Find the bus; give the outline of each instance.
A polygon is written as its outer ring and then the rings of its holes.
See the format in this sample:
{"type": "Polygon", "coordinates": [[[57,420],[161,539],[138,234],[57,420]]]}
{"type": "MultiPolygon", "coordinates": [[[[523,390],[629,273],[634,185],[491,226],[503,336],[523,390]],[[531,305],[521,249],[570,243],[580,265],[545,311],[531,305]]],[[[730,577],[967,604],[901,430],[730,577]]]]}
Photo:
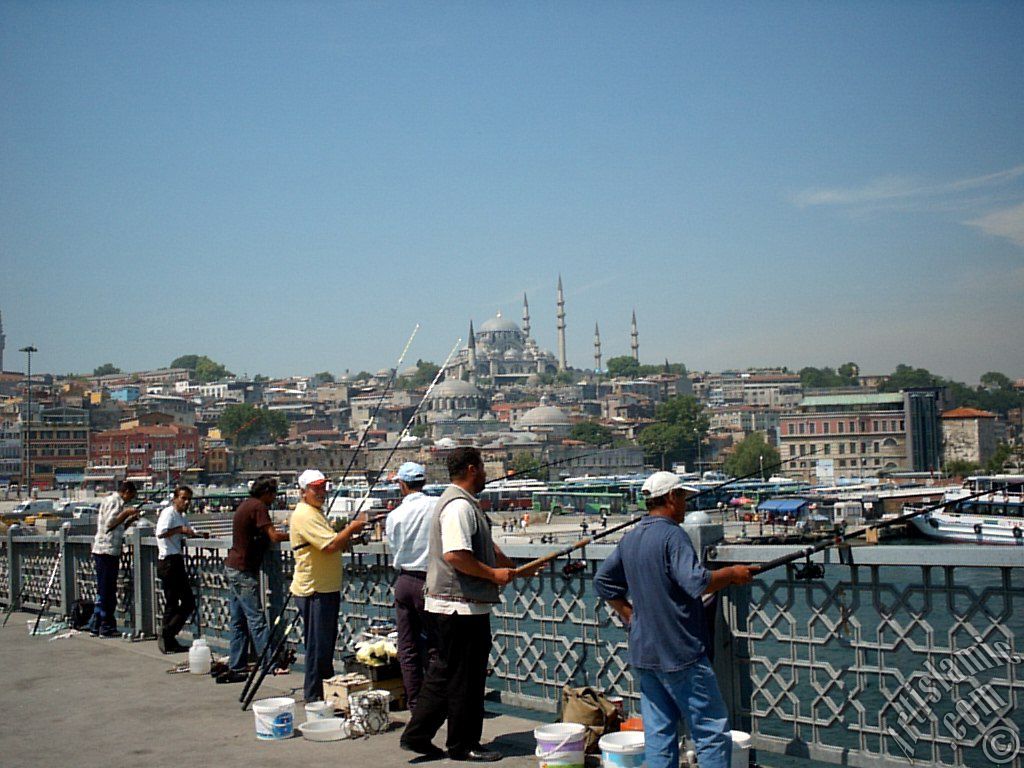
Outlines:
{"type": "Polygon", "coordinates": [[[630,506],[620,493],[586,492],[562,490],[539,491],[534,493],[532,507],[535,512],[554,514],[575,514],[620,515],[630,511],[630,506]]]}

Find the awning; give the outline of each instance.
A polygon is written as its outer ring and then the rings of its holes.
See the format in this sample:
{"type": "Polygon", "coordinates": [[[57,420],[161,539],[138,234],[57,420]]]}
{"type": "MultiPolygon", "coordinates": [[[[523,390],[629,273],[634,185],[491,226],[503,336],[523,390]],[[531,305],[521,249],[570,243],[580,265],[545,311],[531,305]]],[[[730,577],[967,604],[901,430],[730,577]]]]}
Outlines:
{"type": "Polygon", "coordinates": [[[791,514],[796,515],[810,503],[805,499],[771,499],[760,503],[757,507],[757,512],[768,512],[780,514],[791,514]]]}
{"type": "Polygon", "coordinates": [[[55,472],[55,482],[60,483],[79,483],[83,482],[85,477],[84,472],[55,472]]]}

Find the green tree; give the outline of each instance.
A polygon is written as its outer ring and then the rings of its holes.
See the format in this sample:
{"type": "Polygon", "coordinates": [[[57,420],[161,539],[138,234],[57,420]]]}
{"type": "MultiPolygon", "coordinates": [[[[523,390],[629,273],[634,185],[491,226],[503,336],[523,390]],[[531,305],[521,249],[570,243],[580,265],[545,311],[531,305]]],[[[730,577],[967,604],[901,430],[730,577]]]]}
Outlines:
{"type": "Polygon", "coordinates": [[[990,390],[1013,389],[1013,381],[1007,376],[1000,372],[991,371],[984,374],[980,377],[980,382],[982,386],[990,390]]]}
{"type": "Polygon", "coordinates": [[[233,404],[226,407],[218,421],[218,426],[224,439],[235,445],[253,444],[286,437],[288,433],[288,425],[286,417],[281,413],[259,408],[246,404],[233,404]]]}
{"type": "Polygon", "coordinates": [[[657,463],[662,469],[666,469],[670,462],[684,459],[691,453],[690,446],[695,444],[692,432],[688,433],[682,426],[662,423],[656,423],[644,428],[637,437],[637,441],[644,451],[646,460],[657,463]]]}
{"type": "Polygon", "coordinates": [[[512,471],[520,478],[529,478],[546,481],[548,479],[546,468],[541,468],[542,462],[532,454],[527,452],[521,452],[514,455],[509,466],[512,471]]]}
{"type": "Polygon", "coordinates": [[[103,376],[116,374],[120,374],[122,371],[111,363],[104,363],[94,369],[93,374],[95,376],[103,376]]]}
{"type": "Polygon", "coordinates": [[[173,360],[170,365],[171,368],[184,368],[194,372],[196,379],[199,383],[208,383],[233,375],[227,368],[204,355],[184,355],[173,360]]]}
{"type": "Polygon", "coordinates": [[[335,379],[334,375],[328,371],[322,371],[314,374],[313,378],[317,384],[334,383],[335,379]]]}
{"type": "Polygon", "coordinates": [[[555,376],[555,383],[566,385],[570,385],[575,383],[576,377],[571,371],[566,370],[564,371],[559,371],[555,376]]]}
{"type": "Polygon", "coordinates": [[[596,445],[605,445],[610,444],[613,440],[613,431],[607,426],[591,421],[585,421],[572,425],[570,432],[570,437],[575,440],[580,440],[589,444],[596,445]]]}
{"type": "Polygon", "coordinates": [[[751,474],[758,471],[763,467],[774,467],[779,463],[780,459],[778,451],[766,441],[764,433],[754,432],[745,437],[736,447],[732,454],[726,460],[724,466],[726,472],[734,477],[738,477],[751,474]]]}
{"type": "Polygon", "coordinates": [[[416,373],[408,380],[412,388],[428,387],[433,381],[441,367],[431,361],[417,360],[416,365],[416,373]]]}
{"type": "Polygon", "coordinates": [[[964,477],[977,471],[981,467],[977,463],[964,460],[954,460],[946,463],[944,469],[947,474],[951,476],[964,477]]]}
{"type": "Polygon", "coordinates": [[[1004,466],[1014,453],[1012,448],[1008,443],[1002,442],[997,445],[993,455],[986,464],[986,471],[993,474],[997,474],[1003,471],[1004,466]]]}
{"type": "Polygon", "coordinates": [[[361,370],[353,377],[353,381],[358,382],[366,381],[372,378],[373,374],[365,370],[361,370]]]}
{"type": "Polygon", "coordinates": [[[849,385],[857,385],[859,382],[859,365],[853,362],[848,362],[839,366],[837,370],[838,375],[847,381],[849,385]]]}
{"type": "Polygon", "coordinates": [[[624,356],[611,357],[606,364],[606,371],[609,376],[614,377],[621,377],[634,378],[638,376],[640,367],[639,363],[630,356],[624,356]]]}
{"type": "Polygon", "coordinates": [[[899,364],[895,370],[890,376],[878,389],[882,392],[897,392],[904,389],[918,387],[927,387],[942,386],[944,382],[942,378],[933,374],[925,368],[914,368],[905,364],[899,364]]]}

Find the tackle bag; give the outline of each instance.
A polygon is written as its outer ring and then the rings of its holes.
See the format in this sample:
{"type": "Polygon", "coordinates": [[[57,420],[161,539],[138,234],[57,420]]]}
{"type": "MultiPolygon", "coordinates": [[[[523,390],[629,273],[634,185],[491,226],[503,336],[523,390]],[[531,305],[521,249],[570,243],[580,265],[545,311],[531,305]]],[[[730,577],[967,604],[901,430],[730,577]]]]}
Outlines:
{"type": "Polygon", "coordinates": [[[598,752],[598,741],[604,734],[619,731],[619,710],[604,694],[591,687],[574,688],[566,684],[562,692],[562,703],[561,722],[582,724],[587,727],[586,752],[592,754],[598,752]]]}
{"type": "Polygon", "coordinates": [[[72,602],[70,608],[68,615],[68,622],[71,627],[76,630],[81,630],[89,624],[95,609],[95,602],[90,600],[80,599],[72,602]]]}

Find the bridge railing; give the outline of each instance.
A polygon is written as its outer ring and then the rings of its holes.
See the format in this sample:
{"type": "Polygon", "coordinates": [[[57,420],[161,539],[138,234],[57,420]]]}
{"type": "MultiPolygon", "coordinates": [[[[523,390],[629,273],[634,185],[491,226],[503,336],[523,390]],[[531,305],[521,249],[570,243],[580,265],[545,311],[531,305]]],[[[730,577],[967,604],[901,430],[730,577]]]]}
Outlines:
{"type": "MultiPolygon", "coordinates": [[[[791,569],[778,569],[741,588],[730,588],[708,607],[714,616],[714,663],[735,727],[751,732],[755,749],[809,761],[876,768],[925,764],[956,767],[998,764],[1024,768],[1019,748],[1024,719],[1019,707],[1024,691],[1024,547],[882,546],[854,548],[852,562],[839,562],[831,551],[815,557],[826,566],[825,576],[805,582],[791,569]]],[[[587,568],[565,577],[558,562],[535,577],[506,588],[492,616],[491,694],[510,704],[555,713],[563,685],[588,685],[625,697],[627,709],[639,711],[639,694],[628,666],[628,645],[624,627],[593,591],[592,576],[613,547],[592,545],[581,556],[587,568]]],[[[0,602],[38,610],[58,553],[63,553],[50,606],[63,614],[74,599],[95,597],[90,535],[24,535],[12,528],[0,545],[0,602]]],[[[346,555],[336,658],[341,659],[372,619],[393,616],[392,571],[384,545],[372,543],[346,555]]],[[[128,533],[119,580],[118,618],[121,626],[155,634],[163,607],[152,528],[128,533]]],[[[218,652],[226,652],[230,633],[229,592],[222,570],[229,540],[190,540],[185,560],[198,596],[198,629],[218,652]]],[[[276,615],[285,597],[294,561],[288,546],[274,547],[265,559],[262,581],[269,615],[276,615]]],[[[796,548],[729,545],[712,550],[716,563],[762,563],[796,548]]],[[[505,545],[506,554],[523,563],[550,550],[540,545],[505,545]]],[[[296,622],[290,636],[302,664],[302,632],[296,622]]]]}

